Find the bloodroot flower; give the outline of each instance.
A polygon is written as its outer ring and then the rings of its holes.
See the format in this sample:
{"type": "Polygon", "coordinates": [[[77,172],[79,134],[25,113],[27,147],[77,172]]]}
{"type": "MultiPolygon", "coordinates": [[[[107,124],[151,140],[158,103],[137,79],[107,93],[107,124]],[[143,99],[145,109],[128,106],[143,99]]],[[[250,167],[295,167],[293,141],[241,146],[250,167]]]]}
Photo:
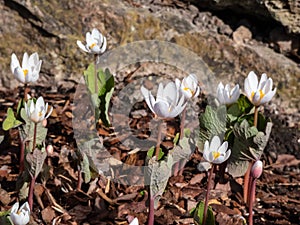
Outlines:
{"type": "Polygon", "coordinates": [[[13,73],[15,78],[20,82],[26,84],[24,83],[29,83],[37,81],[39,77],[39,73],[41,68],[42,60],[39,60],[39,57],[37,53],[33,53],[32,55],[28,56],[29,55],[25,52],[23,56],[22,63],[22,67],[21,67],[16,55],[13,53],[11,57],[11,65],[10,65],[12,73],[13,73]]]}
{"type": "Polygon", "coordinates": [[[221,146],[221,142],[219,137],[218,136],[214,136],[212,139],[210,145],[208,141],[205,142],[204,147],[203,156],[205,160],[213,164],[220,164],[227,160],[229,157],[231,153],[231,151],[229,148],[227,151],[228,146],[228,142],[226,140],[221,146]]]}
{"type": "Polygon", "coordinates": [[[266,74],[264,72],[262,75],[259,83],[258,84],[258,79],[256,74],[252,71],[248,74],[248,76],[244,82],[244,86],[246,95],[250,101],[251,101],[254,106],[258,106],[268,102],[272,99],[276,92],[276,88],[272,91],[273,82],[271,78],[268,78],[266,74]]]}
{"type": "Polygon", "coordinates": [[[217,98],[220,104],[229,105],[235,103],[238,99],[240,95],[240,91],[239,86],[240,85],[236,84],[233,89],[230,89],[230,84],[226,84],[224,88],[224,86],[222,82],[220,82],[217,89],[217,98]]]}
{"type": "Polygon", "coordinates": [[[106,38],[95,28],[91,31],[93,32],[87,32],[86,35],[86,42],[84,45],[81,41],[77,40],[77,44],[79,48],[88,53],[93,54],[101,54],[106,50],[107,44],[106,38]]]}
{"type": "Polygon", "coordinates": [[[162,83],[160,83],[158,89],[156,99],[153,96],[149,90],[142,86],[141,91],[147,104],[151,111],[157,115],[158,117],[165,118],[173,118],[180,114],[184,109],[186,105],[185,99],[184,96],[180,96],[180,90],[179,90],[174,82],[169,82],[164,88],[162,83]]]}
{"type": "Polygon", "coordinates": [[[38,123],[43,121],[43,120],[48,118],[52,112],[53,108],[52,106],[46,117],[46,113],[48,109],[48,103],[45,104],[43,97],[39,97],[36,102],[35,104],[33,100],[29,100],[26,104],[25,102],[25,110],[27,115],[29,119],[35,123],[38,123]]]}
{"type": "Polygon", "coordinates": [[[29,223],[30,219],[30,210],[28,202],[24,203],[19,209],[19,202],[17,202],[11,207],[10,217],[14,225],[25,225],[29,223]]]}
{"type": "Polygon", "coordinates": [[[198,80],[195,74],[190,74],[189,76],[185,77],[182,81],[182,82],[178,79],[175,80],[176,85],[179,90],[180,88],[181,93],[185,96],[186,99],[195,98],[199,95],[200,91],[200,87],[198,85],[198,80]]]}

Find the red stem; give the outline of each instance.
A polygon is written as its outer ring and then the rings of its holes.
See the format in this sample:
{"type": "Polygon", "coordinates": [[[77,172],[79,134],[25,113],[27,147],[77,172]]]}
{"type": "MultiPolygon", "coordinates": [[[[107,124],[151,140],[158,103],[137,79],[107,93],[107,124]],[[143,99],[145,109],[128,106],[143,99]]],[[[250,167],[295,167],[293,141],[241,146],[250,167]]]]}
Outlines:
{"type": "Polygon", "coordinates": [[[79,165],[78,168],[78,179],[77,186],[77,190],[80,190],[81,189],[82,177],[81,167],[79,165]]]}
{"type": "Polygon", "coordinates": [[[256,106],[255,105],[254,118],[254,126],[257,127],[258,119],[258,108],[260,107],[256,106]]]}
{"type": "Polygon", "coordinates": [[[33,197],[35,182],[36,179],[33,175],[31,178],[30,184],[28,197],[28,201],[30,209],[30,211],[32,211],[33,205],[33,197]]]}
{"type": "Polygon", "coordinates": [[[160,149],[161,139],[162,127],[163,121],[161,120],[160,119],[158,127],[158,131],[157,142],[155,152],[156,160],[158,161],[160,149]]]}
{"type": "Polygon", "coordinates": [[[203,218],[202,225],[205,225],[207,217],[208,204],[210,189],[212,178],[212,176],[214,168],[214,164],[212,164],[208,179],[207,192],[206,191],[205,203],[204,207],[203,218]]]}
{"type": "Polygon", "coordinates": [[[24,170],[24,166],[25,150],[25,144],[21,137],[21,136],[19,137],[20,151],[19,165],[19,169],[20,175],[24,170]]]}
{"type": "Polygon", "coordinates": [[[253,177],[250,190],[249,201],[249,225],[253,225],[253,208],[255,197],[256,181],[255,177],[254,179],[253,177]]]}
{"type": "Polygon", "coordinates": [[[154,225],[154,201],[155,197],[152,197],[150,194],[149,204],[149,208],[148,221],[148,225],[154,225]]]}
{"type": "Polygon", "coordinates": [[[33,152],[36,146],[36,142],[37,128],[37,123],[34,123],[34,132],[33,145],[32,152],[33,152]]]}

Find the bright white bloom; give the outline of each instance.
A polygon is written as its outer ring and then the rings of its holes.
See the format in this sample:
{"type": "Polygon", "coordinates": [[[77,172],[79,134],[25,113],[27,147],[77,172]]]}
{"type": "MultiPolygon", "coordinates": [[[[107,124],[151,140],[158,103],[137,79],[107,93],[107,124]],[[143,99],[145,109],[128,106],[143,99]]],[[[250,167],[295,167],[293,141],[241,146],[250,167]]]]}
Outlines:
{"type": "Polygon", "coordinates": [[[212,139],[210,145],[208,141],[205,142],[204,147],[203,156],[205,160],[211,163],[216,164],[220,164],[227,160],[229,157],[231,153],[231,151],[229,148],[227,151],[228,146],[228,142],[226,140],[221,146],[221,142],[219,137],[218,136],[214,136],[212,139]]]}
{"type": "Polygon", "coordinates": [[[10,217],[14,225],[25,225],[29,223],[30,219],[30,210],[28,202],[24,203],[19,209],[19,202],[17,202],[11,207],[10,217]]]}
{"type": "Polygon", "coordinates": [[[93,54],[101,54],[106,50],[107,44],[106,38],[95,28],[93,28],[92,32],[87,32],[86,35],[86,41],[85,46],[81,41],[77,40],[77,44],[79,48],[88,53],[93,54]]]}
{"type": "Polygon", "coordinates": [[[273,82],[271,78],[268,78],[266,74],[264,72],[262,75],[259,83],[258,84],[258,79],[256,74],[252,71],[248,74],[248,76],[244,82],[244,86],[246,95],[253,105],[258,106],[265,103],[269,102],[275,94],[276,92],[276,88],[272,91],[273,82]]]}
{"type": "Polygon", "coordinates": [[[12,73],[14,74],[14,76],[19,82],[24,83],[29,83],[37,81],[39,77],[39,73],[41,68],[42,60],[39,60],[39,57],[37,53],[33,53],[32,55],[28,56],[29,55],[25,52],[23,56],[22,63],[22,67],[21,67],[16,55],[13,53],[11,57],[11,65],[10,65],[12,73]]]}
{"type": "Polygon", "coordinates": [[[198,85],[198,80],[195,74],[190,74],[189,76],[185,77],[182,81],[182,82],[178,79],[176,78],[175,82],[178,89],[180,89],[181,93],[185,96],[186,99],[195,98],[199,95],[200,91],[200,87],[198,85]]]}
{"type": "Polygon", "coordinates": [[[139,225],[138,219],[135,217],[130,223],[129,225],[139,225]]]}
{"type": "Polygon", "coordinates": [[[239,86],[237,83],[233,89],[230,89],[230,84],[226,84],[224,88],[224,86],[222,82],[220,82],[217,88],[217,98],[220,104],[229,105],[237,101],[240,95],[240,91],[239,86]]]}
{"type": "Polygon", "coordinates": [[[48,116],[45,116],[48,109],[48,103],[45,104],[43,97],[39,97],[36,102],[35,104],[33,101],[34,100],[30,100],[26,103],[25,104],[25,110],[29,119],[36,123],[42,122],[43,120],[48,118],[52,112],[53,108],[52,106],[50,110],[47,115],[48,116]]]}
{"type": "Polygon", "coordinates": [[[156,99],[153,96],[149,90],[142,86],[141,91],[143,95],[148,106],[154,114],[155,113],[158,117],[167,118],[173,118],[180,114],[186,106],[186,102],[184,96],[181,96],[179,90],[174,82],[169,82],[164,88],[162,83],[160,83],[158,89],[156,99]]]}

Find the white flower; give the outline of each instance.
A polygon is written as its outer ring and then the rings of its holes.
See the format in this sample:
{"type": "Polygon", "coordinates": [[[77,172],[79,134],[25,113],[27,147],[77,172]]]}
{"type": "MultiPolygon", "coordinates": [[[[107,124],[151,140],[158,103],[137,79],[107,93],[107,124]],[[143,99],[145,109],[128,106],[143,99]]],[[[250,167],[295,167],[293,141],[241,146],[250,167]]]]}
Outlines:
{"type": "Polygon", "coordinates": [[[258,79],[256,74],[252,71],[248,74],[248,76],[244,82],[244,86],[246,95],[253,105],[258,106],[265,103],[269,102],[275,94],[276,92],[276,88],[272,91],[273,82],[271,78],[268,78],[266,74],[264,72],[262,75],[259,83],[258,84],[258,79]]]}
{"type": "Polygon", "coordinates": [[[91,33],[89,32],[86,33],[86,44],[84,45],[81,41],[77,40],[77,44],[79,48],[88,53],[93,54],[101,54],[106,50],[107,42],[105,37],[95,28],[94,27],[91,33]]]}
{"type": "Polygon", "coordinates": [[[11,57],[11,65],[10,65],[12,73],[13,73],[15,78],[20,82],[26,84],[24,83],[36,82],[39,77],[39,73],[41,68],[42,60],[39,60],[39,57],[37,53],[34,53],[28,57],[28,54],[25,52],[23,56],[22,63],[22,67],[21,67],[16,55],[13,53],[11,57]]]}
{"type": "Polygon", "coordinates": [[[204,159],[211,163],[216,164],[220,164],[227,160],[229,157],[231,153],[231,151],[229,148],[227,151],[228,146],[228,142],[226,140],[221,146],[221,142],[219,137],[218,136],[214,136],[211,141],[210,146],[208,141],[205,142],[204,147],[203,155],[204,159]]]}
{"type": "Polygon", "coordinates": [[[141,91],[143,95],[148,106],[154,114],[155,113],[158,117],[167,118],[173,118],[180,114],[183,110],[185,108],[186,104],[184,96],[180,96],[180,92],[175,83],[173,82],[169,82],[164,88],[162,83],[160,83],[158,89],[156,99],[153,96],[149,90],[142,86],[141,91]]]}
{"type": "Polygon", "coordinates": [[[25,104],[25,110],[29,119],[33,121],[33,122],[38,123],[49,117],[52,112],[53,108],[51,107],[50,111],[48,112],[47,116],[45,116],[48,109],[48,103],[45,104],[43,97],[39,97],[36,102],[35,104],[33,101],[34,100],[30,100],[26,103],[25,104]]]}
{"type": "Polygon", "coordinates": [[[197,78],[195,74],[190,74],[189,76],[185,77],[182,81],[181,83],[179,79],[174,80],[178,89],[180,89],[181,93],[185,96],[186,99],[195,98],[199,95],[200,91],[200,87],[198,86],[198,82],[197,78]]]}
{"type": "Polygon", "coordinates": [[[25,225],[29,223],[30,219],[30,210],[28,202],[24,203],[19,209],[19,202],[17,202],[11,207],[10,217],[14,225],[25,225]]]}
{"type": "Polygon", "coordinates": [[[138,219],[135,217],[130,223],[129,225],[139,225],[138,219]]]}
{"type": "Polygon", "coordinates": [[[217,98],[220,104],[229,105],[237,101],[239,97],[240,93],[239,85],[237,83],[233,89],[230,89],[230,84],[226,84],[224,88],[224,86],[222,82],[220,82],[217,88],[217,98]]]}

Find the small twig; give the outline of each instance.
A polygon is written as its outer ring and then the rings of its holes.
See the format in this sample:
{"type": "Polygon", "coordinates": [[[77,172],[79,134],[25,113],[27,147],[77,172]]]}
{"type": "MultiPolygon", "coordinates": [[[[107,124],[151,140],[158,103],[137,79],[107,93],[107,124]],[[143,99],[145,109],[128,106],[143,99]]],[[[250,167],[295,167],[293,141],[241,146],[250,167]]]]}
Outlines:
{"type": "Polygon", "coordinates": [[[96,190],[97,195],[98,193],[100,197],[101,197],[110,204],[113,205],[117,204],[114,200],[110,199],[102,190],[103,189],[99,188],[96,190]]]}

